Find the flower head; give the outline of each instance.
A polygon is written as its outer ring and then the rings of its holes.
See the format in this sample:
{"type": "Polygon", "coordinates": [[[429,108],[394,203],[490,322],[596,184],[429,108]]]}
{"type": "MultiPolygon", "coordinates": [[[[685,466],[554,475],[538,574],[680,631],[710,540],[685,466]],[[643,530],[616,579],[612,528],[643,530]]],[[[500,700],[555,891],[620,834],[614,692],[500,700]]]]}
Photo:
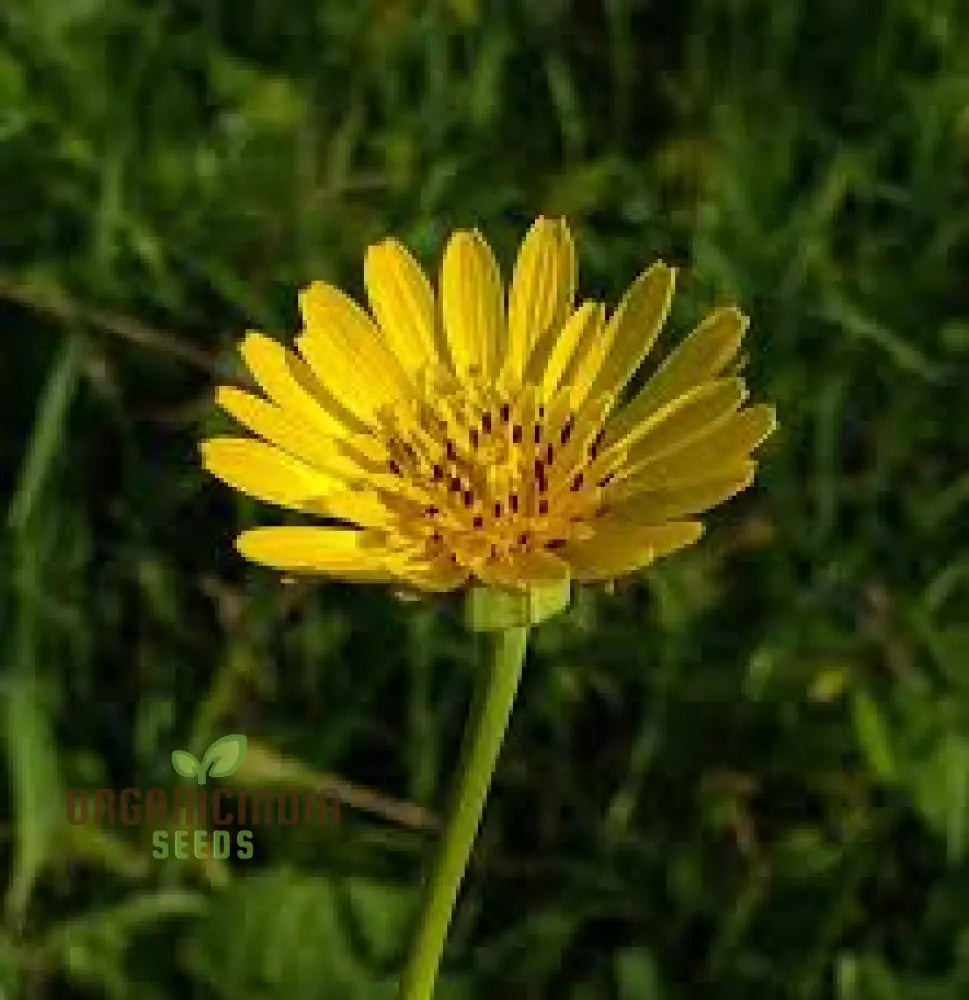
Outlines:
{"type": "Polygon", "coordinates": [[[320,574],[356,581],[396,581],[428,590],[450,591],[472,581],[514,590],[569,579],[611,580],[698,540],[703,528],[696,516],[750,485],[755,471],[751,453],[775,427],[772,406],[743,406],[748,396],[743,380],[728,371],[748,322],[736,308],[716,309],[674,350],[630,403],[621,408],[619,396],[658,336],[670,307],[676,272],[659,262],[640,275],[612,313],[593,300],[575,304],[577,258],[566,223],[539,217],[521,245],[506,297],[497,261],[478,232],[458,231],[446,245],[436,291],[402,244],[390,238],[368,249],[364,266],[369,313],[333,286],[314,282],[299,295],[303,325],[293,351],[259,332],[246,335],[240,351],[263,396],[225,385],[217,390],[217,402],[256,437],[214,437],[201,445],[204,467],[231,486],[260,499],[313,516],[326,523],[252,528],[239,535],[237,546],[245,558],[290,573],[320,574]]]}

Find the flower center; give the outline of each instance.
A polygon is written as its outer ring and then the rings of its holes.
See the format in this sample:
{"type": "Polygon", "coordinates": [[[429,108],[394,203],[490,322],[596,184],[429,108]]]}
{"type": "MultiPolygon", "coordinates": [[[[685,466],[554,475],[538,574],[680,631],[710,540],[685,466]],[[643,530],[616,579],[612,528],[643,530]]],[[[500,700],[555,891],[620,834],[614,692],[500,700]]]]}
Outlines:
{"type": "Polygon", "coordinates": [[[570,540],[586,538],[592,533],[588,522],[601,508],[601,488],[609,479],[609,470],[600,461],[602,406],[573,406],[568,389],[544,404],[534,386],[497,386],[490,383],[462,384],[439,374],[424,379],[433,389],[418,394],[413,402],[388,408],[382,417],[389,455],[388,468],[407,500],[399,509],[404,535],[417,536],[437,554],[449,554],[456,563],[473,569],[483,563],[538,549],[555,550],[570,540]]]}

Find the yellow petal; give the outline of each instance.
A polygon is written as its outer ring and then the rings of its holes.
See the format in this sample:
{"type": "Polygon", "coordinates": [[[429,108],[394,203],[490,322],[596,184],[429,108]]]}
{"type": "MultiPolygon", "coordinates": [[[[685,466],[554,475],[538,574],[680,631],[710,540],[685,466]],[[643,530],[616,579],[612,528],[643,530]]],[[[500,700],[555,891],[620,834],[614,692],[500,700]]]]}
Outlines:
{"type": "Polygon", "coordinates": [[[606,499],[613,500],[673,483],[681,484],[722,474],[731,468],[735,468],[772,433],[776,425],[774,407],[764,404],[759,404],[733,414],[711,431],[660,457],[650,460],[622,473],[623,478],[605,488],[606,499]]]}
{"type": "Polygon", "coordinates": [[[294,414],[300,419],[330,435],[339,437],[347,433],[348,427],[344,413],[314,375],[303,360],[274,340],[260,333],[251,330],[240,344],[240,353],[259,386],[279,407],[294,414]]]}
{"type": "Polygon", "coordinates": [[[457,231],[450,238],[442,260],[440,283],[445,331],[455,372],[463,378],[476,373],[492,378],[496,375],[505,346],[504,297],[499,267],[489,246],[478,232],[457,231]]]}
{"type": "Polygon", "coordinates": [[[351,521],[370,527],[383,527],[391,522],[392,514],[373,492],[352,489],[338,477],[310,467],[272,445],[251,438],[215,437],[202,442],[200,447],[203,465],[208,471],[232,487],[258,499],[292,509],[351,521]]]}
{"type": "MultiPolygon", "coordinates": [[[[340,439],[321,434],[310,425],[290,416],[291,411],[283,410],[263,399],[232,386],[219,386],[216,391],[215,402],[249,430],[315,468],[341,478],[356,478],[364,475],[364,468],[348,454],[340,439]]],[[[384,454],[384,468],[386,468],[386,458],[384,454]]]]}
{"type": "Polygon", "coordinates": [[[329,491],[341,488],[339,479],[309,467],[271,445],[250,438],[216,437],[202,442],[200,448],[203,465],[208,471],[234,488],[258,499],[297,510],[305,510],[329,491]]]}
{"type": "Polygon", "coordinates": [[[597,524],[595,535],[587,541],[569,543],[560,550],[561,557],[569,563],[576,580],[597,580],[610,579],[647,566],[656,559],[696,542],[702,536],[703,524],[697,521],[672,521],[660,524],[642,525],[607,516],[597,524]]]}
{"type": "Polygon", "coordinates": [[[389,568],[395,577],[405,583],[424,591],[443,593],[453,591],[467,582],[469,577],[468,571],[455,563],[448,555],[428,560],[417,560],[401,563],[389,562],[389,568]]]}
{"type": "Polygon", "coordinates": [[[410,393],[410,383],[398,360],[369,316],[360,307],[341,291],[323,282],[314,282],[300,293],[299,302],[305,330],[297,339],[297,346],[318,380],[347,410],[366,424],[372,424],[379,409],[410,393]]]}
{"type": "Polygon", "coordinates": [[[393,515],[378,493],[365,488],[336,489],[321,498],[318,505],[312,508],[312,512],[328,517],[339,519],[363,527],[389,530],[394,521],[393,515]]]}
{"type": "Polygon", "coordinates": [[[377,540],[371,532],[336,528],[289,526],[258,527],[245,531],[236,540],[236,547],[243,556],[251,561],[279,570],[294,572],[322,573],[346,579],[388,579],[390,575],[386,568],[387,551],[376,544],[377,540]]]}
{"type": "Polygon", "coordinates": [[[636,397],[617,418],[615,432],[621,435],[664,405],[699,384],[718,376],[737,352],[748,323],[747,318],[734,307],[715,310],[687,337],[654,374],[636,397]]]}
{"type": "Polygon", "coordinates": [[[640,424],[632,428],[626,437],[616,440],[614,434],[614,424],[622,423],[620,419],[607,425],[603,448],[615,446],[624,450],[627,464],[632,467],[655,457],[659,457],[701,435],[707,430],[725,420],[739,408],[747,397],[745,383],[740,378],[726,378],[700,384],[665,405],[640,424]]]}
{"type": "Polygon", "coordinates": [[[548,341],[547,347],[540,344],[533,351],[525,373],[526,384],[540,384],[542,400],[550,401],[562,386],[568,385],[567,372],[574,357],[602,339],[604,331],[605,308],[599,303],[588,301],[581,304],[568,319],[561,330],[553,329],[542,339],[548,341]]]}
{"type": "Polygon", "coordinates": [[[734,468],[703,479],[680,485],[674,484],[641,492],[608,507],[610,515],[620,519],[642,524],[655,524],[702,512],[721,503],[749,486],[753,480],[756,463],[749,461],[740,463],[734,468]]]}
{"type": "Polygon", "coordinates": [[[574,244],[565,221],[540,218],[530,228],[523,241],[514,268],[508,302],[508,343],[504,372],[511,381],[520,380],[533,347],[549,329],[562,327],[572,310],[577,272],[574,244]]]}
{"type": "Polygon", "coordinates": [[[406,372],[437,363],[438,357],[435,340],[435,312],[433,291],[422,269],[405,247],[398,240],[388,239],[369,248],[365,258],[364,271],[366,288],[372,311],[390,347],[406,372]]]}
{"type": "Polygon", "coordinates": [[[604,394],[617,398],[656,340],[669,313],[675,288],[675,270],[662,262],[657,262],[643,272],[628,290],[610,320],[603,339],[604,355],[601,366],[589,390],[593,395],[604,394]]]}

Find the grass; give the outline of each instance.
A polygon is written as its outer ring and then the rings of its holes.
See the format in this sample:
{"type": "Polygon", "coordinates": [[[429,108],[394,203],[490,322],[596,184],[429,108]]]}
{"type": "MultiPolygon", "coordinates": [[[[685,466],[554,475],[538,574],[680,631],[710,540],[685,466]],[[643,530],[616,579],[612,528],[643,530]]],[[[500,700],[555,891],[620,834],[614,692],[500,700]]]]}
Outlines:
{"type": "Polygon", "coordinates": [[[212,383],[239,370],[232,346],[248,325],[291,332],[297,286],[319,276],[361,292],[361,255],[369,242],[394,232],[431,265],[453,225],[479,225],[507,261],[535,213],[565,213],[579,235],[582,291],[611,299],[656,255],[684,268],[667,344],[713,303],[736,299],[752,317],[747,366],[759,396],[777,400],[780,422],[755,489],[713,516],[704,544],[607,594],[588,591],[537,636],[447,954],[447,998],[956,1000],[969,989],[969,634],[965,394],[969,353],[969,16],[955,0],[818,1],[808,9],[764,0],[568,3],[213,4],[10,2],[0,14],[0,324],[7,345],[0,371],[0,458],[7,525],[0,540],[6,868],[0,986],[11,997],[390,997],[428,833],[451,771],[471,685],[472,645],[448,610],[409,605],[371,588],[288,588],[238,561],[232,532],[266,514],[201,474],[195,442],[214,425],[212,383]],[[202,746],[224,732],[246,732],[266,776],[284,756],[340,780],[352,807],[338,831],[268,835],[246,865],[152,863],[148,846],[126,831],[66,828],[57,809],[65,786],[167,783],[173,747],[202,746]]]}

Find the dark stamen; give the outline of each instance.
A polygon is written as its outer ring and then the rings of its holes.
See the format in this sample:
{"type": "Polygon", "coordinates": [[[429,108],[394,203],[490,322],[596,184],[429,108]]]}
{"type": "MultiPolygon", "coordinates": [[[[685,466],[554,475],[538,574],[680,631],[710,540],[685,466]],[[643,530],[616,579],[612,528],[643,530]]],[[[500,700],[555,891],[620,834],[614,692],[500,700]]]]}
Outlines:
{"type": "Polygon", "coordinates": [[[454,443],[450,438],[446,442],[446,458],[450,461],[454,462],[457,458],[456,448],[454,443]]]}
{"type": "Polygon", "coordinates": [[[502,506],[500,502],[496,502],[494,506],[494,512],[495,518],[500,518],[502,514],[502,506]]]}
{"type": "Polygon", "coordinates": [[[442,479],[444,475],[442,467],[438,464],[434,464],[432,472],[432,481],[438,481],[442,479]]]}
{"type": "Polygon", "coordinates": [[[397,476],[401,476],[402,474],[401,470],[398,464],[395,460],[391,459],[388,464],[391,472],[397,476]]]}
{"type": "Polygon", "coordinates": [[[538,511],[540,515],[548,515],[548,501],[546,497],[542,497],[539,502],[538,511]]]}
{"type": "Polygon", "coordinates": [[[571,487],[571,491],[575,492],[579,491],[582,487],[584,480],[584,476],[582,472],[579,472],[574,478],[571,487]]]}
{"type": "Polygon", "coordinates": [[[473,519],[473,528],[479,529],[483,527],[484,520],[482,515],[476,515],[473,519]]]}
{"type": "Polygon", "coordinates": [[[489,410],[482,415],[482,428],[485,434],[490,434],[492,430],[492,416],[489,410]]]}
{"type": "Polygon", "coordinates": [[[468,490],[463,492],[463,500],[464,506],[469,508],[474,505],[474,495],[472,491],[468,490]]]}
{"type": "Polygon", "coordinates": [[[479,433],[477,428],[471,428],[469,434],[470,443],[473,449],[477,449],[479,445],[479,433]]]}
{"type": "Polygon", "coordinates": [[[500,418],[503,423],[507,423],[510,418],[510,404],[505,403],[500,406],[500,418]]]}
{"type": "Polygon", "coordinates": [[[553,445],[549,443],[546,448],[545,456],[545,461],[546,465],[552,465],[554,452],[553,451],[553,445]]]}
{"type": "Polygon", "coordinates": [[[521,425],[517,424],[513,426],[512,437],[512,442],[515,444],[520,444],[523,439],[523,429],[521,425]]]}
{"type": "Polygon", "coordinates": [[[549,540],[546,544],[546,548],[551,549],[559,549],[565,546],[566,542],[565,539],[556,538],[549,540]]]}
{"type": "Polygon", "coordinates": [[[457,492],[462,490],[462,484],[460,478],[456,477],[451,477],[449,487],[450,492],[457,492]]]}
{"type": "Polygon", "coordinates": [[[534,443],[537,445],[541,443],[542,437],[542,425],[537,422],[534,426],[534,443]]]}
{"type": "Polygon", "coordinates": [[[517,494],[513,492],[510,496],[509,500],[511,509],[513,513],[518,513],[519,507],[519,499],[517,494]]]}

